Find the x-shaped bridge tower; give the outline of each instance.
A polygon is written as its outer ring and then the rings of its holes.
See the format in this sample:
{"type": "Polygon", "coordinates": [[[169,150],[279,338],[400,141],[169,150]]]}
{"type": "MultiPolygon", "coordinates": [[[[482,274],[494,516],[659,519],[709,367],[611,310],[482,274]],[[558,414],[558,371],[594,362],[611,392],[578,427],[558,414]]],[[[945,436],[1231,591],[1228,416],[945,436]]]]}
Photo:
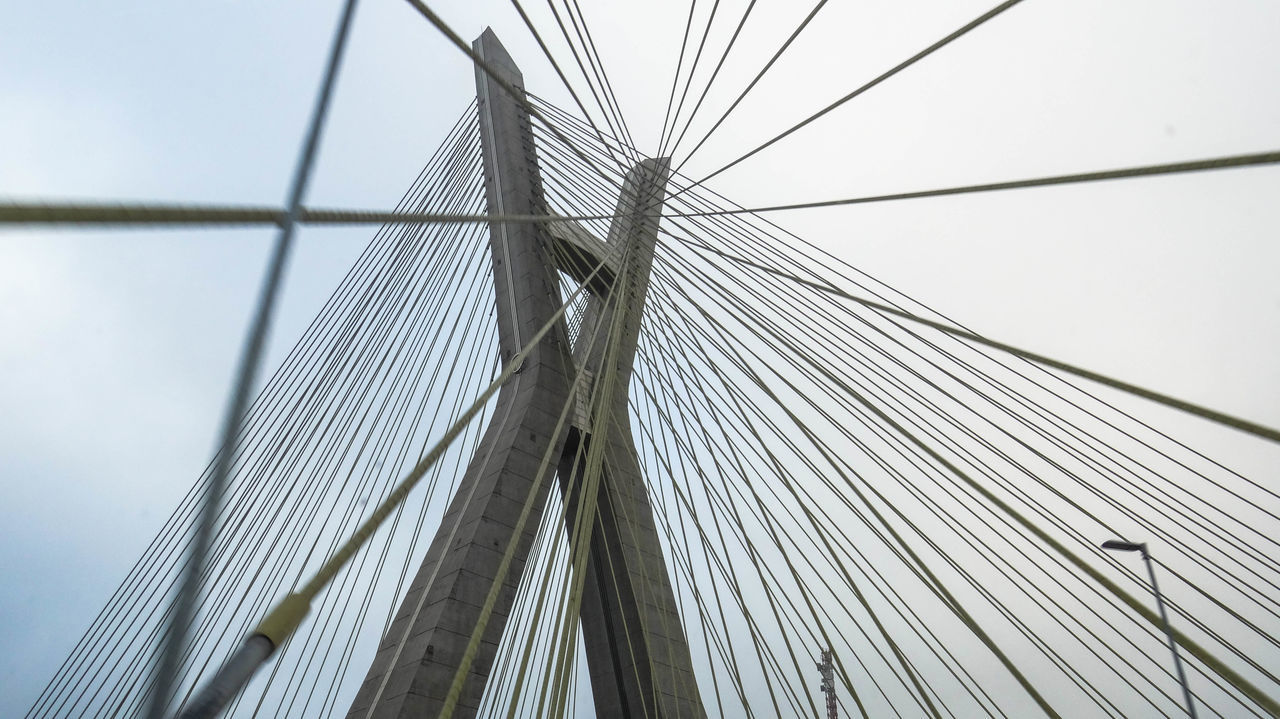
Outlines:
{"type": "Polygon", "coordinates": [[[573,222],[508,222],[501,217],[547,214],[521,73],[490,29],[472,45],[487,68],[475,68],[488,209],[500,352],[507,363],[549,322],[553,329],[526,354],[523,367],[501,388],[490,423],[462,479],[421,566],[398,609],[347,717],[434,717],[454,702],[454,717],[476,716],[554,477],[562,490],[582,630],[597,716],[606,717],[704,717],[692,664],[630,429],[628,392],[669,168],[667,158],[641,161],[626,176],[606,242],[573,222]],[[561,307],[558,271],[586,284],[590,294],[576,340],[571,346],[561,307]],[[467,651],[478,628],[480,643],[467,651]]]}

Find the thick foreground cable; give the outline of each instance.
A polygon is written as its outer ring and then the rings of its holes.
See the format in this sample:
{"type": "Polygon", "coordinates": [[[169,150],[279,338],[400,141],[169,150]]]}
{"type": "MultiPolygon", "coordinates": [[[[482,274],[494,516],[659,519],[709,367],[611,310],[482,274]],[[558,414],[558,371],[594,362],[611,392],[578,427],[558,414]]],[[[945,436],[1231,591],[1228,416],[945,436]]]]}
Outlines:
{"type": "Polygon", "coordinates": [[[157,719],[164,714],[169,703],[188,636],[188,627],[194,620],[204,565],[212,542],[223,493],[231,471],[253,385],[259,369],[275,303],[294,236],[295,224],[310,175],[356,5],[356,0],[347,0],[332,45],[326,69],[289,193],[288,204],[263,282],[259,303],[248,334],[225,418],[208,492],[195,527],[188,562],[172,606],[170,623],[163,637],[160,657],[155,670],[155,684],[146,716],[157,719]]]}
{"type": "MultiPolygon", "coordinates": [[[[261,206],[160,204],[48,202],[0,202],[0,225],[43,226],[85,225],[106,227],[175,226],[243,227],[286,224],[288,213],[287,209],[261,206]]],[[[299,206],[293,223],[309,225],[532,223],[568,221],[615,220],[611,214],[568,216],[544,215],[500,215],[416,212],[352,209],[313,209],[299,206]]]]}
{"type": "MultiPolygon", "coordinates": [[[[8,225],[93,225],[104,226],[171,225],[245,226],[283,224],[287,213],[284,209],[256,206],[222,206],[106,203],[0,202],[0,227],[8,225]]],[[[820,208],[1077,183],[1266,165],[1280,164],[1280,150],[1192,161],[928,190],[752,208],[739,208],[667,214],[672,217],[710,217],[820,208]]],[[[454,214],[342,209],[314,209],[299,207],[295,222],[300,224],[335,225],[341,224],[508,223],[611,220],[616,216],[609,214],[569,216],[454,214]]]]}
{"type": "Polygon", "coordinates": [[[258,666],[268,658],[275,648],[271,640],[259,633],[247,638],[241,648],[226,662],[206,688],[193,698],[187,709],[180,715],[181,719],[204,719],[215,716],[233,697],[241,686],[247,683],[258,666]]]}

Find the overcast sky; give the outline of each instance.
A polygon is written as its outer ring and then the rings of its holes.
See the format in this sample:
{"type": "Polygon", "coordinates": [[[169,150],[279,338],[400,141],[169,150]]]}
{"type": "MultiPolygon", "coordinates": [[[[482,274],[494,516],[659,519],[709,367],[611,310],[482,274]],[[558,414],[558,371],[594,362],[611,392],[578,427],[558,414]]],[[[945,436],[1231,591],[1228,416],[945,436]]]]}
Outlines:
{"type": "MultiPolygon", "coordinates": [[[[269,241],[270,230],[34,231],[0,230],[0,595],[0,715],[17,715],[27,706],[207,461],[269,241]]],[[[777,214],[771,218],[908,294],[995,338],[1272,426],[1280,426],[1280,201],[1280,167],[777,214]]],[[[1105,169],[1280,149],[1279,5],[1259,0],[1210,3],[1028,0],[973,33],[710,183],[710,187],[749,207],[1105,169]]],[[[0,198],[282,204],[338,11],[338,2],[224,2],[212,3],[9,3],[0,28],[0,198]]],[[[475,92],[470,62],[402,1],[362,2],[309,197],[312,207],[391,207],[475,92]]],[[[684,172],[697,178],[716,169],[987,10],[993,2],[833,2],[684,172]]],[[[664,2],[582,4],[618,99],[642,152],[655,152],[688,5],[664,2]]],[[[268,363],[273,367],[372,233],[366,228],[303,231],[289,273],[268,363]]],[[[761,0],[689,135],[696,140],[802,18],[809,4],[761,0]]],[[[567,108],[572,103],[508,3],[441,3],[440,13],[466,39],[492,24],[525,73],[527,88],[567,108]]],[[[716,59],[733,25],[722,21],[707,46],[716,59]]],[[[747,3],[725,1],[719,11],[735,19],[747,3]]]]}

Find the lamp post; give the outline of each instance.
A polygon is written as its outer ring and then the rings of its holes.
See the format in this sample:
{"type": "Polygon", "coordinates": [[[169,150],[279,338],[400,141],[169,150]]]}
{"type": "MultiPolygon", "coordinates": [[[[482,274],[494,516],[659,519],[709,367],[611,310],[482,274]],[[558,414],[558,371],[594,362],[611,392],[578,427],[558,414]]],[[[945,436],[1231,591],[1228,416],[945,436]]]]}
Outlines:
{"type": "Polygon", "coordinates": [[[1173,657],[1174,664],[1183,692],[1189,717],[1196,719],[1196,713],[1186,676],[1184,672],[1162,599],[1155,576],[1152,562],[1145,543],[1135,543],[1119,540],[1107,540],[1100,545],[1105,549],[1128,552],[1138,551],[1146,563],[1153,593],[1155,595],[1156,603],[1173,657]]]}

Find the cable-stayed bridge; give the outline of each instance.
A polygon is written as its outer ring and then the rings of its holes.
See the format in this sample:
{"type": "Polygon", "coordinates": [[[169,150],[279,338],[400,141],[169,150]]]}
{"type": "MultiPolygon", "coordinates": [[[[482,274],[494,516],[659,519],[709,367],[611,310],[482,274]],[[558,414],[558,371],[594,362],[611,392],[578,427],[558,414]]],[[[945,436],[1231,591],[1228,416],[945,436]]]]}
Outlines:
{"type": "MultiPolygon", "coordinates": [[[[303,207],[308,161],[303,161],[289,207],[6,205],[8,223],[281,224],[280,269],[293,226],[304,223],[386,223],[248,410],[236,445],[200,479],[31,709],[34,716],[166,713],[193,695],[286,593],[314,585],[310,612],[232,705],[232,713],[381,715],[355,693],[367,671],[377,699],[436,696],[446,708],[483,715],[589,715],[603,693],[594,641],[616,662],[614,681],[635,677],[641,714],[820,715],[815,666],[819,648],[833,650],[841,713],[852,716],[1111,715],[1177,714],[1181,700],[1139,566],[1098,550],[1099,540],[1122,536],[1154,546],[1201,713],[1266,716],[1275,706],[1275,492],[1265,477],[1247,475],[1116,405],[1113,389],[1225,426],[1270,448],[1275,430],[979,336],[788,233],[759,208],[738,207],[682,172],[678,121],[649,166],[635,149],[584,33],[577,42],[593,97],[566,109],[517,90],[488,53],[477,54],[478,106],[466,107],[399,206],[387,213],[303,207]],[[398,614],[417,616],[415,574],[436,587],[428,544],[449,548],[458,535],[449,504],[472,497],[466,465],[526,440],[485,437],[485,427],[506,427],[503,394],[557,360],[567,386],[532,407],[546,410],[524,459],[532,489],[493,493],[519,525],[492,541],[494,566],[447,593],[480,609],[437,688],[396,686],[376,673],[379,651],[396,667],[417,634],[396,632],[398,614]],[[640,469],[661,563],[637,570],[640,588],[666,584],[674,610],[654,619],[587,608],[624,593],[623,549],[593,549],[610,516],[634,523],[637,506],[611,485],[627,460],[640,469]],[[538,312],[517,292],[509,250],[520,232],[538,252],[547,284],[538,312]],[[647,290],[618,290],[640,247],[618,223],[630,215],[655,226],[647,290]],[[518,150],[502,149],[486,112],[504,94],[515,102],[518,150]],[[662,201],[626,202],[629,175],[646,166],[665,176],[662,201]],[[380,505],[387,518],[344,562],[325,564],[380,505]],[[676,654],[687,655],[693,690],[647,676],[676,654]],[[670,637],[647,654],[613,634],[657,625],[670,637]],[[525,187],[506,194],[494,168],[522,154],[525,187]],[[630,361],[619,361],[628,308],[643,312],[630,361]],[[172,621],[182,586],[196,588],[192,622],[172,621]],[[507,329],[511,317],[543,321],[507,329]],[[686,699],[667,710],[663,692],[686,699]]],[[[1276,152],[1262,152],[882,196],[852,197],[804,205],[852,205],[1275,163],[1276,152]]],[[[1013,6],[1004,3],[845,97],[847,102],[1013,6]]],[[[254,387],[251,342],[240,388],[254,387]]],[[[435,644],[413,647],[427,666],[435,644]]],[[[270,291],[258,318],[270,318],[270,291]]]]}

